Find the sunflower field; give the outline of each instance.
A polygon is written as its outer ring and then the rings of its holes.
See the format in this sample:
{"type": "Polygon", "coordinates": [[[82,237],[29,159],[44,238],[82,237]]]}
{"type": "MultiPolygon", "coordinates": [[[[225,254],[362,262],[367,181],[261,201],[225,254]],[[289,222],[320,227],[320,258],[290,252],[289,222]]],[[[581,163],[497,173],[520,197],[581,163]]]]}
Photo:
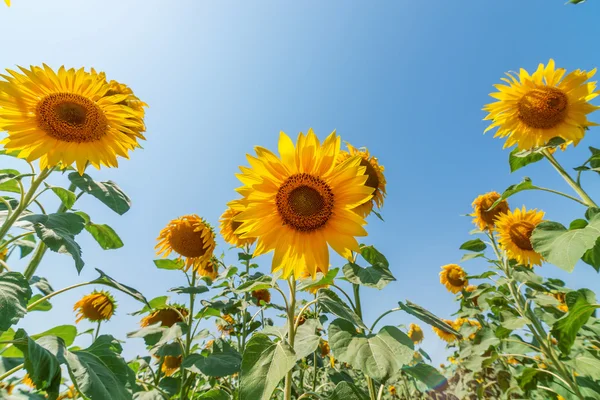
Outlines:
{"type": "MultiPolygon", "coordinates": [[[[93,67],[51,66],[45,63],[4,69],[0,76],[0,370],[0,399],[181,400],[218,400],[569,399],[600,399],[600,302],[591,288],[571,288],[555,274],[575,274],[589,266],[600,273],[600,198],[594,199],[600,165],[600,148],[594,147],[598,90],[594,70],[570,69],[548,58],[533,69],[520,68],[488,84],[494,88],[482,114],[488,134],[477,139],[506,147],[510,172],[551,170],[553,181],[541,186],[528,177],[502,190],[469,194],[473,204],[465,204],[472,230],[452,244],[463,256],[439,267],[432,286],[405,293],[389,290],[391,282],[411,280],[407,269],[426,266],[397,265],[383,254],[395,249],[371,243],[367,221],[380,224],[386,234],[400,240],[405,233],[384,220],[396,211],[384,204],[393,186],[410,189],[397,179],[386,179],[388,161],[371,150],[371,135],[363,135],[360,143],[350,143],[336,131],[326,134],[309,129],[294,136],[280,131],[273,148],[257,146],[219,160],[237,165],[236,186],[221,215],[206,215],[201,206],[191,212],[174,208],[172,198],[183,193],[153,194],[171,215],[153,235],[153,260],[136,257],[146,272],[136,280],[111,261],[84,257],[83,235],[88,235],[103,250],[127,253],[127,246],[113,227],[100,222],[103,210],[120,217],[139,206],[144,218],[155,219],[155,210],[131,199],[115,181],[94,177],[102,172],[119,179],[118,169],[153,138],[150,102],[126,84],[93,67]],[[523,192],[558,199],[580,216],[570,222],[554,222],[549,212],[519,203],[523,192]],[[417,304],[409,298],[419,290],[437,292],[453,300],[451,318],[440,308],[417,304]],[[59,324],[43,315],[75,292],[78,298],[59,312],[73,323],[59,324]],[[573,166],[560,161],[578,146],[588,149],[585,158],[573,166]],[[74,266],[69,278],[55,278],[55,260],[74,266]],[[376,314],[367,304],[390,298],[398,305],[376,314]],[[134,318],[138,327],[123,335],[113,329],[127,318],[134,318]],[[137,283],[149,279],[160,296],[146,296],[137,283]],[[445,347],[428,352],[425,337],[431,337],[445,347]],[[177,287],[166,286],[157,273],[179,282],[177,287]],[[95,269],[95,279],[82,279],[83,274],[95,269]],[[467,271],[478,262],[478,273],[467,271]]],[[[165,168],[161,177],[139,173],[139,185],[172,178],[165,168]]],[[[189,163],[189,181],[194,181],[194,168],[206,168],[201,154],[189,163]]],[[[28,0],[5,1],[2,18],[28,0]]],[[[429,243],[430,252],[442,251],[442,245],[429,243]]],[[[218,187],[203,187],[203,194],[218,191],[218,187]]],[[[587,4],[563,6],[584,10],[587,4]]]]}

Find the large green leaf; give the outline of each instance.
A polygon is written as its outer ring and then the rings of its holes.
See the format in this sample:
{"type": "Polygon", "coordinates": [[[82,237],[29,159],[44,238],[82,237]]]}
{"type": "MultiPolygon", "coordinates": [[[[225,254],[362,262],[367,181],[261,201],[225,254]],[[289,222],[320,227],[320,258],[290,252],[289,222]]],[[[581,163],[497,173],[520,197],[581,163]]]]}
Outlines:
{"type": "Polygon", "coordinates": [[[374,288],[381,290],[391,282],[396,280],[389,269],[380,267],[370,267],[364,268],[354,263],[348,263],[342,268],[346,279],[352,283],[374,288]]]}
{"type": "Polygon", "coordinates": [[[35,340],[47,336],[55,336],[61,338],[64,342],[66,346],[72,345],[77,334],[77,330],[75,326],[71,325],[61,325],[52,328],[41,333],[29,336],[35,340]]]}
{"type": "Polygon", "coordinates": [[[112,181],[100,182],[96,182],[87,174],[80,175],[75,172],[68,175],[70,181],[83,191],[95,197],[114,211],[120,215],[122,215],[130,209],[131,201],[125,193],[112,181]]]}
{"type": "Polygon", "coordinates": [[[575,341],[577,334],[581,328],[593,314],[596,308],[593,301],[589,301],[590,291],[581,288],[580,290],[567,293],[567,303],[569,307],[568,313],[563,317],[556,321],[552,327],[551,333],[558,341],[558,347],[564,354],[568,354],[575,341]]]}
{"type": "Polygon", "coordinates": [[[353,383],[342,381],[338,383],[328,399],[329,400],[369,400],[369,396],[355,385],[353,383]]]}
{"type": "Polygon", "coordinates": [[[269,400],[274,390],[290,369],[292,369],[296,362],[296,356],[293,350],[286,341],[272,342],[267,335],[259,334],[255,334],[247,343],[243,356],[241,368],[241,383],[239,396],[239,400],[269,400]]]}
{"type": "Polygon", "coordinates": [[[23,275],[17,272],[5,272],[0,274],[0,332],[5,331],[20,320],[24,316],[27,311],[26,307],[32,295],[32,291],[27,281],[23,275]]]}
{"type": "Polygon", "coordinates": [[[530,164],[537,162],[543,159],[545,157],[539,153],[530,153],[524,154],[516,147],[509,155],[509,164],[511,173],[530,164]]]}
{"type": "Polygon", "coordinates": [[[273,287],[276,281],[273,276],[267,275],[262,275],[255,279],[250,279],[237,287],[234,291],[236,293],[243,293],[256,290],[267,289],[273,287]]]}
{"type": "Polygon", "coordinates": [[[372,334],[367,335],[357,333],[354,325],[343,319],[336,319],[330,324],[328,332],[329,343],[336,358],[343,362],[347,362],[375,380],[383,382],[387,380],[403,366],[412,361],[414,350],[413,342],[408,336],[397,328],[390,326],[383,327],[376,335],[372,334]]]}
{"type": "Polygon", "coordinates": [[[354,324],[359,327],[366,330],[367,328],[362,319],[347,306],[339,297],[336,293],[328,289],[320,289],[318,293],[318,303],[324,312],[328,312],[353,323],[354,324]]]}
{"type": "Polygon", "coordinates": [[[416,317],[422,321],[432,326],[442,330],[453,334],[459,338],[461,337],[460,333],[444,322],[443,320],[431,313],[427,310],[407,300],[405,304],[398,301],[400,308],[406,312],[416,317]]]}
{"type": "Polygon", "coordinates": [[[109,226],[105,224],[96,224],[89,222],[91,223],[86,224],[85,228],[92,236],[96,241],[104,250],[115,249],[121,248],[124,244],[116,232],[109,226]]]}
{"type": "Polygon", "coordinates": [[[556,222],[549,221],[540,223],[535,229],[531,237],[531,243],[535,251],[540,254],[549,262],[568,272],[572,272],[578,260],[585,254],[587,250],[592,249],[600,235],[600,215],[596,215],[591,220],[587,227],[580,229],[568,230],[562,225],[556,222]]]}
{"type": "Polygon", "coordinates": [[[475,252],[481,252],[487,248],[486,244],[480,239],[474,239],[466,242],[461,245],[459,249],[464,250],[475,252]]]}
{"type": "Polygon", "coordinates": [[[566,362],[569,365],[580,375],[588,376],[595,380],[600,380],[600,360],[595,355],[588,351],[582,351],[576,355],[566,362]]]}
{"type": "Polygon", "coordinates": [[[212,353],[205,357],[199,354],[191,354],[183,360],[182,367],[196,373],[202,373],[208,376],[213,376],[218,377],[231,375],[240,371],[240,368],[242,359],[241,355],[224,340],[220,339],[214,342],[212,348],[212,353]]]}
{"type": "Polygon", "coordinates": [[[46,184],[45,185],[46,187],[51,189],[54,194],[60,199],[65,209],[67,210],[72,208],[77,198],[75,194],[71,191],[60,187],[56,187],[46,184]]]}
{"type": "Polygon", "coordinates": [[[78,243],[74,240],[74,236],[80,233],[83,229],[85,225],[85,220],[80,216],[74,213],[56,213],[54,214],[32,214],[21,217],[21,220],[27,221],[32,223],[37,235],[46,245],[50,250],[61,253],[67,253],[71,255],[75,261],[78,272],[80,272],[84,265],[81,255],[81,249],[78,243]]]}
{"type": "Polygon", "coordinates": [[[513,195],[522,191],[529,190],[534,190],[539,189],[538,187],[533,185],[530,178],[525,177],[522,182],[510,186],[504,191],[499,199],[495,201],[492,205],[488,210],[488,211],[496,207],[501,201],[505,200],[513,195]]]}
{"type": "Polygon", "coordinates": [[[447,379],[441,374],[432,366],[424,363],[419,363],[412,366],[406,366],[402,367],[402,370],[416,379],[422,382],[430,389],[437,389],[441,387],[447,383],[447,379]]]}
{"type": "Polygon", "coordinates": [[[315,351],[319,345],[320,340],[320,336],[316,333],[316,329],[321,326],[317,319],[309,319],[302,325],[298,327],[295,338],[294,349],[298,360],[302,359],[315,351]]]}
{"type": "Polygon", "coordinates": [[[101,275],[91,283],[93,283],[106,285],[114,288],[120,291],[149,306],[148,302],[144,296],[140,292],[133,288],[126,285],[120,283],[104,273],[104,272],[97,268],[96,267],[96,271],[101,275]]]}
{"type": "Polygon", "coordinates": [[[322,287],[333,284],[336,276],[339,271],[339,267],[331,269],[325,274],[318,272],[314,281],[311,276],[300,280],[297,289],[298,291],[303,290],[308,290],[315,287],[322,287]]]}
{"type": "Polygon", "coordinates": [[[23,329],[19,329],[15,335],[15,346],[24,354],[24,366],[29,376],[34,383],[37,389],[46,390],[52,399],[57,397],[61,380],[61,371],[59,361],[55,355],[43,346],[49,342],[44,338],[39,339],[37,342],[28,336],[23,329]]]}
{"type": "Polygon", "coordinates": [[[381,253],[373,246],[369,246],[361,245],[361,255],[371,266],[389,269],[389,263],[385,256],[381,253]]]}
{"type": "Polygon", "coordinates": [[[173,292],[181,294],[201,294],[209,291],[209,287],[202,285],[198,285],[200,286],[198,286],[190,287],[192,286],[184,287],[183,286],[169,289],[170,292],[173,292]]]}
{"type": "Polygon", "coordinates": [[[596,240],[595,245],[590,249],[585,252],[582,258],[582,261],[591,266],[597,271],[595,272],[600,272],[600,238],[596,240]]]}

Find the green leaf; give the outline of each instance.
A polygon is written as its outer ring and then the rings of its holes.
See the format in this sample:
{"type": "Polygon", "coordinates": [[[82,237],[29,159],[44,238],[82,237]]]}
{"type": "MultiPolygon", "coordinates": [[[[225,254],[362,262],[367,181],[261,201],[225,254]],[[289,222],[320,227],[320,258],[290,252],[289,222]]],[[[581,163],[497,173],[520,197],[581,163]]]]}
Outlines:
{"type": "Polygon", "coordinates": [[[64,342],[66,346],[72,345],[77,334],[77,330],[75,326],[71,325],[61,325],[52,328],[41,333],[29,336],[33,339],[36,340],[43,337],[50,336],[55,336],[61,338],[64,342]]]}
{"type": "Polygon", "coordinates": [[[460,338],[462,337],[461,334],[441,319],[423,308],[407,300],[405,304],[401,302],[397,302],[402,310],[416,317],[422,321],[432,326],[442,330],[446,332],[451,333],[460,338]]]}
{"type": "Polygon", "coordinates": [[[36,242],[35,235],[31,234],[28,235],[23,237],[16,241],[15,244],[19,247],[20,251],[20,257],[21,259],[25,257],[31,253],[34,249],[36,245],[36,242]]]}
{"type": "Polygon", "coordinates": [[[61,371],[59,361],[56,356],[49,351],[46,347],[47,342],[46,338],[40,338],[37,342],[28,336],[23,329],[19,329],[15,335],[15,345],[24,355],[24,366],[30,378],[35,384],[37,389],[46,390],[50,397],[55,399],[58,394],[61,378],[61,371]]]}
{"type": "Polygon", "coordinates": [[[567,299],[569,307],[568,313],[563,317],[556,321],[552,327],[551,333],[558,341],[558,347],[564,354],[568,355],[575,341],[577,334],[581,328],[585,324],[595,311],[595,307],[593,302],[589,302],[588,298],[589,294],[584,288],[580,290],[567,293],[567,299]]]}
{"type": "Polygon", "coordinates": [[[182,322],[178,322],[173,325],[169,328],[165,329],[161,338],[157,344],[159,345],[164,344],[179,338],[186,334],[188,330],[188,325],[182,322]]]}
{"type": "Polygon", "coordinates": [[[296,362],[296,356],[293,350],[286,341],[272,342],[267,335],[259,334],[255,334],[247,343],[243,356],[241,367],[241,384],[239,396],[239,400],[269,400],[274,390],[289,370],[292,369],[296,362]]]}
{"type": "Polygon", "coordinates": [[[349,321],[359,327],[366,330],[367,328],[362,319],[343,302],[336,293],[328,289],[320,289],[318,293],[318,303],[324,312],[328,312],[346,320],[349,321]]]}
{"type": "Polygon", "coordinates": [[[153,348],[151,352],[153,351],[153,355],[161,357],[162,356],[179,356],[182,354],[181,345],[178,343],[174,342],[172,343],[167,343],[157,347],[153,348]]]}
{"type": "Polygon", "coordinates": [[[104,250],[117,249],[123,247],[124,244],[116,232],[109,226],[105,224],[96,224],[89,222],[91,223],[86,224],[85,228],[92,236],[101,247],[104,250]]]}
{"type": "Polygon", "coordinates": [[[565,362],[581,375],[587,376],[595,380],[600,380],[600,360],[594,355],[590,352],[585,350],[565,362]]]}
{"type": "Polygon", "coordinates": [[[529,190],[535,190],[540,188],[533,185],[530,178],[525,177],[522,182],[510,186],[504,191],[499,199],[495,201],[492,205],[487,211],[489,211],[496,207],[501,201],[505,200],[513,195],[522,191],[529,190]]]}
{"type": "Polygon", "coordinates": [[[533,153],[525,155],[519,155],[520,151],[517,147],[509,154],[509,162],[511,173],[530,164],[537,162],[543,159],[545,157],[541,154],[537,153],[533,153]]]}
{"type": "Polygon", "coordinates": [[[65,189],[61,187],[57,187],[45,184],[47,188],[50,188],[55,195],[60,199],[64,207],[68,210],[72,208],[76,200],[76,195],[72,191],[65,189]]]}
{"type": "Polygon", "coordinates": [[[233,290],[236,294],[244,293],[257,290],[266,289],[273,287],[277,279],[269,275],[262,275],[256,279],[251,279],[243,283],[233,290]]]}
{"type": "Polygon", "coordinates": [[[361,251],[361,255],[371,266],[376,267],[384,268],[389,269],[389,263],[385,256],[378,251],[374,246],[369,246],[361,245],[360,247],[361,251]]]}
{"type": "Polygon", "coordinates": [[[335,268],[328,271],[325,275],[321,272],[317,272],[316,279],[314,280],[310,277],[300,280],[298,285],[297,290],[307,290],[311,289],[315,287],[321,287],[333,284],[338,272],[339,272],[339,268],[335,268]]]}
{"type": "Polygon", "coordinates": [[[531,243],[535,251],[540,254],[549,262],[568,272],[572,272],[578,260],[582,258],[587,250],[593,248],[597,240],[600,236],[600,215],[593,217],[588,226],[582,229],[568,230],[562,225],[558,223],[549,221],[543,222],[536,226],[531,237],[531,243]]]}
{"type": "Polygon", "coordinates": [[[16,179],[20,174],[19,170],[9,169],[0,169],[0,191],[18,193],[22,192],[21,191],[16,179]]]}
{"type": "Polygon", "coordinates": [[[585,252],[582,258],[582,261],[591,266],[597,271],[595,272],[600,272],[600,239],[599,237],[593,247],[585,252]]]}
{"type": "Polygon", "coordinates": [[[23,275],[17,272],[5,272],[0,274],[0,332],[8,330],[11,326],[15,324],[25,315],[27,311],[26,307],[32,295],[32,291],[27,281],[23,275]]]}
{"type": "Polygon", "coordinates": [[[225,391],[218,389],[212,389],[202,394],[198,397],[195,399],[200,400],[229,400],[232,398],[225,391]]]}
{"type": "Polygon", "coordinates": [[[378,267],[370,267],[364,268],[354,263],[348,263],[343,268],[344,276],[352,283],[374,288],[381,290],[391,282],[396,280],[389,269],[378,267]]]}
{"type": "Polygon", "coordinates": [[[155,389],[153,389],[149,391],[138,392],[134,393],[133,398],[135,400],[168,400],[161,392],[155,389]]]}
{"type": "Polygon", "coordinates": [[[155,265],[158,269],[175,270],[183,269],[184,265],[184,264],[183,260],[179,259],[180,260],[162,259],[153,260],[155,265]]]}
{"type": "Polygon", "coordinates": [[[212,349],[212,353],[205,357],[199,354],[191,354],[183,360],[182,367],[196,373],[202,373],[208,376],[228,376],[240,371],[242,359],[241,355],[224,340],[218,339],[213,344],[212,349]]]}
{"type": "Polygon", "coordinates": [[[199,294],[204,293],[209,291],[209,287],[201,285],[200,286],[190,287],[182,287],[184,286],[169,289],[169,291],[181,294],[199,294]]]}
{"type": "Polygon", "coordinates": [[[334,390],[331,394],[328,400],[369,400],[368,395],[352,383],[344,381],[340,381],[336,386],[334,390]]]}
{"type": "Polygon", "coordinates": [[[575,220],[574,220],[570,223],[569,230],[581,229],[585,228],[588,224],[588,222],[584,219],[577,219],[575,220]]]}
{"type": "Polygon", "coordinates": [[[149,304],[145,297],[137,290],[126,285],[120,283],[104,273],[104,272],[97,268],[96,267],[96,271],[101,275],[91,283],[107,285],[114,288],[120,291],[149,306],[149,304]]]}
{"type": "MultiPolygon", "coordinates": [[[[52,305],[48,300],[44,300],[44,301],[40,303],[33,308],[29,309],[28,312],[35,311],[48,311],[52,309],[52,305]]],[[[36,301],[37,301],[44,297],[42,294],[35,294],[29,301],[27,305],[28,307],[36,301]]]]}
{"type": "Polygon", "coordinates": [[[438,372],[435,368],[430,365],[423,363],[419,363],[413,366],[406,366],[402,368],[402,371],[410,375],[416,379],[422,382],[430,389],[436,389],[441,387],[447,383],[446,378],[438,372]]]}
{"type": "Polygon", "coordinates": [[[389,378],[403,366],[412,361],[414,350],[414,345],[410,338],[397,328],[390,326],[384,326],[376,335],[357,333],[353,324],[343,319],[336,319],[330,324],[328,332],[329,343],[336,358],[343,362],[347,362],[375,380],[383,382],[389,378]]]}
{"type": "Polygon", "coordinates": [[[114,211],[120,215],[122,215],[130,209],[131,201],[127,195],[112,181],[100,182],[94,181],[91,177],[86,174],[80,175],[74,172],[68,175],[70,181],[83,191],[95,197],[114,211]]]}
{"type": "MultiPolygon", "coordinates": [[[[11,197],[7,196],[0,196],[1,197],[7,202],[9,203],[9,204],[13,210],[17,207],[19,202],[15,199],[11,197]]],[[[3,211],[7,211],[8,209],[6,205],[4,202],[0,202],[0,212],[3,211]]]]}
{"type": "Polygon", "coordinates": [[[537,388],[537,381],[538,381],[537,377],[538,371],[532,368],[524,368],[521,374],[521,376],[517,377],[517,381],[521,389],[526,390],[533,390],[537,388]]]}
{"type": "Polygon", "coordinates": [[[42,294],[47,295],[51,294],[54,290],[46,278],[41,277],[37,276],[34,276],[30,279],[29,284],[36,287],[42,294]]]}
{"type": "Polygon", "coordinates": [[[318,348],[320,340],[320,336],[316,333],[316,329],[321,326],[317,319],[308,319],[303,325],[299,326],[296,333],[296,337],[294,345],[294,349],[297,359],[300,360],[312,353],[318,348]]]}
{"type": "Polygon", "coordinates": [[[475,240],[470,240],[462,244],[460,247],[461,250],[465,250],[475,252],[480,252],[484,251],[487,247],[485,243],[480,239],[473,239],[475,240]]]}

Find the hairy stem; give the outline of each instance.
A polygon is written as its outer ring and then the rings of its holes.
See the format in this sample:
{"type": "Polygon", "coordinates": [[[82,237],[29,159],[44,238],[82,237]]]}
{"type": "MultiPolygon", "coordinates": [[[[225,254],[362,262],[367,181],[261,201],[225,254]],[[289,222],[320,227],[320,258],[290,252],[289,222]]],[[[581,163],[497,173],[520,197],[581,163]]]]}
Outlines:
{"type": "Polygon", "coordinates": [[[550,163],[557,171],[563,178],[573,189],[581,198],[588,207],[598,207],[598,206],[583,189],[567,172],[558,162],[554,157],[547,149],[543,149],[542,153],[550,163]]]}

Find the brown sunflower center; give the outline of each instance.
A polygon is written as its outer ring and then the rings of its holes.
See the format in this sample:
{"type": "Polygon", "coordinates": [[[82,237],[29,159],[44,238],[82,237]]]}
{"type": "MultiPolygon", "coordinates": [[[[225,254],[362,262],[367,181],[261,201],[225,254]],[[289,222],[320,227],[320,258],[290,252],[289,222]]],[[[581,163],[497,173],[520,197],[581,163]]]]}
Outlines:
{"type": "Polygon", "coordinates": [[[320,178],[305,173],[301,173],[290,176],[279,189],[276,196],[276,202],[277,210],[284,223],[297,231],[306,232],[310,232],[318,229],[324,226],[333,214],[334,196],[328,184],[320,178]]]}
{"type": "Polygon", "coordinates": [[[97,141],[103,138],[107,131],[108,123],[106,116],[99,106],[89,99],[81,95],[70,93],[53,93],[40,100],[36,109],[36,116],[39,128],[55,139],[66,142],[84,143],[97,141]]]}
{"type": "Polygon", "coordinates": [[[568,104],[568,97],[563,91],[552,87],[547,87],[540,89],[534,89],[525,94],[518,102],[519,117],[521,121],[530,127],[540,129],[550,129],[563,122],[567,114],[568,104]]]}
{"type": "Polygon", "coordinates": [[[463,278],[463,273],[462,275],[461,271],[456,270],[452,270],[448,273],[447,278],[449,283],[450,282],[452,286],[458,287],[462,286],[466,283],[465,282],[463,278]]]}
{"type": "Polygon", "coordinates": [[[535,227],[532,223],[525,221],[520,221],[510,226],[509,233],[512,242],[518,247],[523,250],[533,250],[530,238],[535,227]]]}
{"type": "Polygon", "coordinates": [[[495,207],[491,211],[486,211],[500,198],[500,194],[492,194],[484,197],[480,204],[480,216],[483,221],[489,225],[494,225],[495,221],[499,214],[508,212],[508,204],[506,201],[502,201],[495,207]]]}
{"type": "Polygon", "coordinates": [[[379,186],[379,178],[377,172],[371,163],[367,160],[363,158],[361,161],[360,166],[362,166],[366,167],[365,175],[369,176],[368,177],[366,182],[365,183],[366,186],[374,188],[378,188],[379,186]]]}
{"type": "Polygon", "coordinates": [[[201,231],[194,231],[195,227],[189,223],[182,223],[173,228],[170,236],[169,243],[172,249],[181,255],[188,258],[199,257],[205,254],[206,250],[205,246],[206,244],[201,231]]]}

